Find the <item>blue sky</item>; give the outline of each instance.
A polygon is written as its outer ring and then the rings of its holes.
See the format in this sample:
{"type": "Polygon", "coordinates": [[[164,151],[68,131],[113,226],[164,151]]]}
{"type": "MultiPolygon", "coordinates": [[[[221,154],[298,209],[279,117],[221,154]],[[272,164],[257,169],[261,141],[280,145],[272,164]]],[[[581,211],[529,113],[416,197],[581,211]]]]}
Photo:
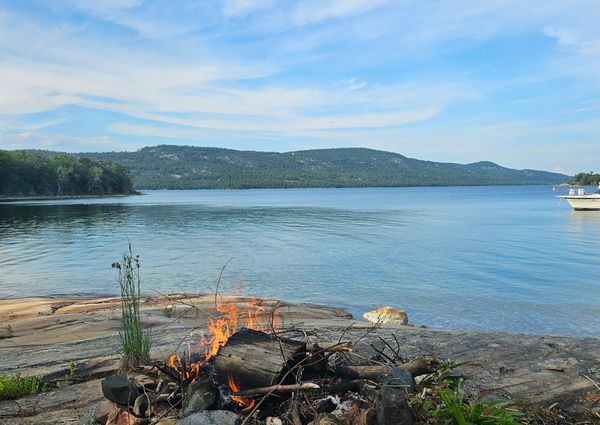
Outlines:
{"type": "Polygon", "coordinates": [[[0,149],[38,148],[71,151],[134,150],[146,145],[180,144],[254,150],[285,151],[314,148],[359,146],[392,151],[422,159],[465,163],[488,159],[509,167],[542,169],[570,173],[600,169],[600,1],[451,1],[322,0],[318,1],[230,0],[217,2],[208,0],[156,1],[152,0],[0,0],[0,149]]]}

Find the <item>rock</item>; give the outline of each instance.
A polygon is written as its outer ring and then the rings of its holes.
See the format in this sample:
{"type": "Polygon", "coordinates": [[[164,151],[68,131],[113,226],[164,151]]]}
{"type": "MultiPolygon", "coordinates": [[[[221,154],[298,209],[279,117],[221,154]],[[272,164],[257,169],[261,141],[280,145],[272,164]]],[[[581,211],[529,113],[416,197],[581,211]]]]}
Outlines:
{"type": "Polygon", "coordinates": [[[405,394],[414,392],[415,388],[415,382],[410,372],[400,367],[392,367],[388,372],[388,373],[382,376],[377,379],[378,382],[384,385],[391,386],[403,390],[405,394]]]}
{"type": "Polygon", "coordinates": [[[338,418],[332,414],[330,413],[321,413],[317,415],[312,423],[314,425],[347,425],[347,422],[343,420],[338,418]]]}
{"type": "Polygon", "coordinates": [[[125,410],[121,409],[118,411],[114,413],[116,414],[111,415],[105,425],[145,425],[150,423],[150,419],[140,418],[137,417],[125,410]]]}
{"type": "Polygon", "coordinates": [[[180,420],[175,425],[237,425],[242,422],[240,416],[232,412],[223,410],[212,410],[210,411],[204,411],[195,413],[180,420]]]}
{"type": "Polygon", "coordinates": [[[367,321],[372,323],[389,324],[400,325],[404,325],[404,326],[408,324],[408,317],[407,313],[403,310],[399,310],[388,306],[368,312],[363,314],[363,318],[367,321]]]}
{"type": "Polygon", "coordinates": [[[283,425],[283,423],[281,419],[274,417],[267,417],[265,423],[265,425],[283,425]]]}
{"type": "MultiPolygon", "coordinates": [[[[80,421],[80,425],[98,425],[98,423],[95,418],[95,413],[96,407],[94,406],[87,410],[81,418],[80,421]]],[[[101,423],[104,424],[104,422],[101,423]]]]}
{"type": "Polygon", "coordinates": [[[147,394],[142,394],[136,398],[132,410],[135,415],[141,417],[145,417],[149,416],[147,413],[148,407],[149,409],[150,402],[149,398],[147,394]]]}
{"type": "Polygon", "coordinates": [[[332,397],[328,397],[317,401],[314,406],[316,413],[329,413],[335,410],[336,406],[336,403],[334,402],[332,397]]]}
{"type": "Polygon", "coordinates": [[[104,400],[96,404],[95,409],[95,421],[102,424],[105,424],[110,416],[119,409],[116,405],[109,401],[104,400]]]}
{"type": "Polygon", "coordinates": [[[132,405],[137,397],[138,393],[135,387],[131,383],[125,374],[114,374],[103,379],[101,384],[104,397],[109,400],[124,406],[132,405]]]}
{"type": "Polygon", "coordinates": [[[166,317],[171,318],[190,318],[197,319],[200,311],[196,308],[190,307],[189,305],[179,304],[171,304],[164,307],[163,313],[166,317]]]}
{"type": "Polygon", "coordinates": [[[411,411],[405,396],[405,391],[389,386],[383,386],[380,390],[377,397],[375,405],[377,422],[377,425],[412,425],[412,416],[411,411]]]}
{"type": "Polygon", "coordinates": [[[218,397],[218,389],[213,383],[206,381],[197,381],[190,386],[186,392],[183,402],[183,415],[186,416],[192,413],[206,410],[214,405],[218,397]]]}

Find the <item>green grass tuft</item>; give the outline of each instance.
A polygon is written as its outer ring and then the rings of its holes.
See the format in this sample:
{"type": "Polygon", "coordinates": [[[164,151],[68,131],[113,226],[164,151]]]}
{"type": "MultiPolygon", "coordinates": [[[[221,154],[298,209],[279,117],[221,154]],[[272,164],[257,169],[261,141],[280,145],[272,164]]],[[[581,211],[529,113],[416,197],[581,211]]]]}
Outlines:
{"type": "Polygon", "coordinates": [[[17,375],[15,376],[0,376],[0,400],[9,400],[19,398],[28,395],[43,392],[48,390],[48,385],[41,377],[21,377],[17,375]]]}
{"type": "Polygon", "coordinates": [[[150,333],[142,328],[140,316],[140,304],[141,294],[140,290],[141,284],[139,255],[134,256],[132,252],[131,244],[129,244],[129,252],[124,254],[122,263],[113,263],[112,267],[118,270],[119,275],[118,279],[121,291],[121,302],[122,314],[121,318],[122,326],[120,337],[123,353],[120,366],[120,370],[132,370],[142,364],[148,363],[150,359],[151,339],[150,333]]]}
{"type": "Polygon", "coordinates": [[[484,425],[518,425],[524,414],[505,401],[487,402],[472,399],[465,389],[464,385],[465,377],[454,374],[454,370],[462,364],[447,363],[442,365],[438,371],[428,376],[422,383],[424,390],[419,394],[411,396],[409,401],[417,418],[417,424],[431,424],[484,425]]]}

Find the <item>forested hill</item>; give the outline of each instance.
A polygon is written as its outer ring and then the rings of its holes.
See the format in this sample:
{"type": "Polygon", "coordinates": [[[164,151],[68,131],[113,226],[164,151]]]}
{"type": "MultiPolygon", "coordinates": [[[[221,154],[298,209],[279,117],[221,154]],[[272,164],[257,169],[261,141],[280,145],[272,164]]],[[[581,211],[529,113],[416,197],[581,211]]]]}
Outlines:
{"type": "Polygon", "coordinates": [[[143,148],[134,152],[79,154],[93,159],[115,161],[127,167],[133,175],[136,189],[254,188],[346,187],[393,186],[462,185],[558,184],[567,181],[569,177],[561,174],[529,170],[516,170],[505,168],[491,162],[479,162],[467,165],[424,161],[405,157],[399,154],[363,148],[323,149],[282,153],[247,151],[214,148],[163,145],[143,148]]]}
{"type": "Polygon", "coordinates": [[[0,150],[0,198],[83,196],[95,196],[125,194],[135,193],[132,180],[128,170],[124,167],[114,162],[100,162],[91,160],[87,158],[77,158],[71,155],[31,151],[19,151],[13,152],[0,150]]]}

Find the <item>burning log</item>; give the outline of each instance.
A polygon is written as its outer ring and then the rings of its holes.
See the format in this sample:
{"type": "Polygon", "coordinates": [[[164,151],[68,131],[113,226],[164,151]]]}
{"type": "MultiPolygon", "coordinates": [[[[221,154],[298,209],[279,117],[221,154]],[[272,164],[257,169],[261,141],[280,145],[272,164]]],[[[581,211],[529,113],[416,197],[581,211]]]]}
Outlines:
{"type": "MultiPolygon", "coordinates": [[[[390,370],[391,366],[387,365],[365,366],[358,366],[338,365],[335,369],[335,375],[342,378],[353,379],[376,379],[376,378],[386,374],[390,370]]],[[[422,357],[398,366],[406,370],[412,374],[410,375],[417,376],[434,372],[438,362],[434,357],[422,357]]]]}
{"type": "Polygon", "coordinates": [[[212,360],[216,379],[220,384],[228,385],[229,378],[233,378],[239,388],[245,390],[254,388],[271,386],[278,383],[286,371],[304,358],[306,350],[305,343],[275,336],[258,331],[242,328],[231,336],[212,360]]]}

